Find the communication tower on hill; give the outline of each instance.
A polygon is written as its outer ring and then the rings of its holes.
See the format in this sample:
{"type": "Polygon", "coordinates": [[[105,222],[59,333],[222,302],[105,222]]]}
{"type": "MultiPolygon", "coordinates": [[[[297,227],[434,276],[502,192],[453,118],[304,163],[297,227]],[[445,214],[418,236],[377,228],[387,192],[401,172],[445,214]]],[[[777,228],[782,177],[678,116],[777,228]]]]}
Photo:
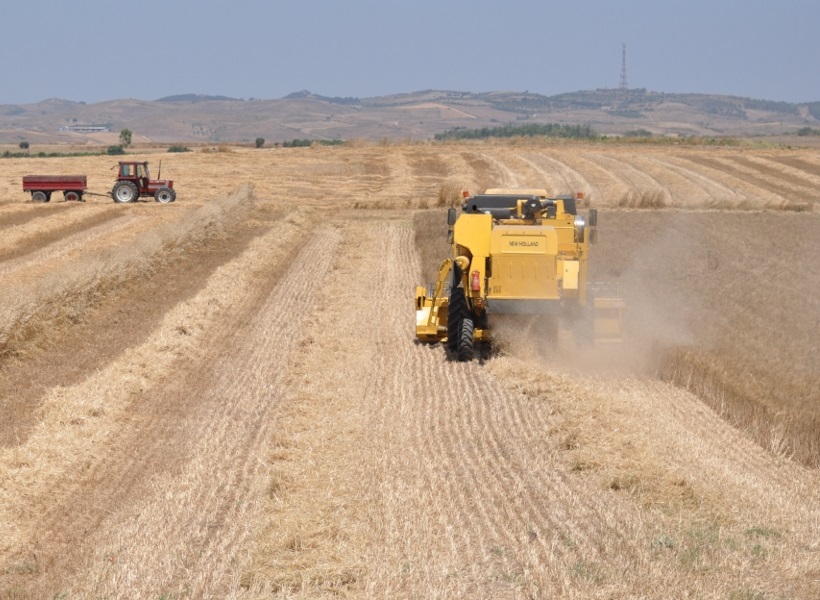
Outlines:
{"type": "Polygon", "coordinates": [[[624,92],[628,90],[627,68],[626,57],[626,43],[622,43],[622,63],[620,77],[619,89],[624,92]]]}
{"type": "Polygon", "coordinates": [[[622,61],[619,86],[616,96],[616,104],[619,108],[624,109],[627,107],[629,99],[626,56],[626,43],[622,43],[622,61]]]}

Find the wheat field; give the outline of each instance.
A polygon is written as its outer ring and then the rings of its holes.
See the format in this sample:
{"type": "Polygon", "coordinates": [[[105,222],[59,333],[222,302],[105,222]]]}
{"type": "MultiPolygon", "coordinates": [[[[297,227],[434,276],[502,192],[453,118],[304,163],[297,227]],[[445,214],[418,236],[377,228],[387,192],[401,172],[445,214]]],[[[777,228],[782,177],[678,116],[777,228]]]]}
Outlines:
{"type": "Polygon", "coordinates": [[[119,205],[100,195],[81,203],[32,204],[20,188],[23,174],[88,174],[89,190],[105,195],[111,188],[113,157],[4,159],[0,194],[0,598],[442,598],[617,598],[812,599],[820,597],[820,266],[820,153],[807,149],[517,142],[500,144],[352,144],[334,147],[252,149],[226,146],[170,155],[144,148],[134,155],[176,182],[177,203],[119,205]],[[490,186],[546,187],[553,194],[584,192],[585,206],[599,209],[599,244],[591,249],[591,279],[617,285],[627,302],[627,340],[615,348],[588,348],[565,331],[549,346],[515,325],[499,327],[499,341],[486,361],[449,362],[442,347],[414,341],[413,290],[430,279],[446,252],[446,207],[490,186]]]}

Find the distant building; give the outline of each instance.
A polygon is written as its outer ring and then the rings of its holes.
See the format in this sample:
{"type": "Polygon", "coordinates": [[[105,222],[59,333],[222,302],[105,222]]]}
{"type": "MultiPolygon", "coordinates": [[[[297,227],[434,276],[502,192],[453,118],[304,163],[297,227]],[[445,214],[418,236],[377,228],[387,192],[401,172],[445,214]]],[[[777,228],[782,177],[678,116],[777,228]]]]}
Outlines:
{"type": "Polygon", "coordinates": [[[69,126],[64,126],[60,127],[60,131],[65,131],[85,133],[92,133],[107,132],[111,131],[111,127],[103,125],[71,125],[69,126]]]}

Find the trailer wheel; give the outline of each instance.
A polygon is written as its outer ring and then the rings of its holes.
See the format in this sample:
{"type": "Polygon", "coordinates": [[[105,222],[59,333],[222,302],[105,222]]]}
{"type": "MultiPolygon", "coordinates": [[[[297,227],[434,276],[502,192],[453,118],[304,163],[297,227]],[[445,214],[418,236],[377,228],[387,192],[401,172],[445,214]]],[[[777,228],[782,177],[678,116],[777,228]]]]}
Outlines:
{"type": "Polygon", "coordinates": [[[139,195],[138,189],[134,183],[129,181],[119,181],[114,184],[112,191],[112,197],[115,203],[129,203],[135,201],[139,195]]]}
{"type": "Polygon", "coordinates": [[[48,195],[43,191],[33,191],[31,194],[32,202],[40,203],[44,203],[49,201],[48,195]]]}
{"type": "Polygon", "coordinates": [[[79,192],[75,191],[64,191],[64,200],[70,202],[75,202],[81,200],[81,196],[79,192]]]}
{"type": "Polygon", "coordinates": [[[472,316],[468,316],[461,320],[461,327],[458,342],[458,359],[461,361],[469,361],[473,359],[475,353],[474,330],[474,322],[472,316]]]}
{"type": "Polygon", "coordinates": [[[175,201],[176,197],[176,193],[172,188],[166,187],[161,187],[156,191],[155,196],[155,201],[162,203],[170,203],[175,201]]]}

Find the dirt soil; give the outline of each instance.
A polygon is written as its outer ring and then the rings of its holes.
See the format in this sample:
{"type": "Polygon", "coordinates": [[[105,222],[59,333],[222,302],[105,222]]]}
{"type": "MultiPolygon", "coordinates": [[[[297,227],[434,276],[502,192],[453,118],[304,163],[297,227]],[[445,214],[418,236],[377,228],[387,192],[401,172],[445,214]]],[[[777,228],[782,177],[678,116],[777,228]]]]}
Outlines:
{"type": "Polygon", "coordinates": [[[85,203],[31,204],[18,185],[22,174],[87,173],[93,191],[110,189],[110,157],[5,160],[0,193],[0,598],[631,598],[816,599],[820,590],[820,420],[817,342],[820,294],[819,154],[808,150],[528,144],[356,145],[340,147],[199,152],[163,157],[163,175],[176,181],[178,202],[123,205],[90,195],[85,203]],[[588,349],[564,330],[549,348],[521,329],[506,329],[489,359],[467,363],[449,362],[442,347],[414,340],[413,292],[443,259],[446,206],[488,186],[546,187],[551,193],[581,192],[600,213],[600,244],[592,250],[593,277],[618,284],[628,304],[628,341],[612,349],[588,349]]]}

